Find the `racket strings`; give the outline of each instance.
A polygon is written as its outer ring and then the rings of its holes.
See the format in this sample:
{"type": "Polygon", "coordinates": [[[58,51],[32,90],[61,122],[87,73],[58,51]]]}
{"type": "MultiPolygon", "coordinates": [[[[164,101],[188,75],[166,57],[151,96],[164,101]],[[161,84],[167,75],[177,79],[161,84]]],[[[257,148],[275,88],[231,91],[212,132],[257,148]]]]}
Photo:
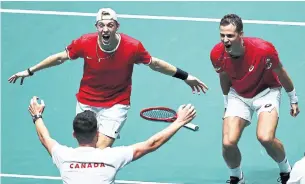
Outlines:
{"type": "Polygon", "coordinates": [[[147,111],[143,113],[143,115],[148,117],[155,118],[169,118],[174,117],[175,114],[173,112],[164,110],[149,110],[151,111],[147,111]]]}

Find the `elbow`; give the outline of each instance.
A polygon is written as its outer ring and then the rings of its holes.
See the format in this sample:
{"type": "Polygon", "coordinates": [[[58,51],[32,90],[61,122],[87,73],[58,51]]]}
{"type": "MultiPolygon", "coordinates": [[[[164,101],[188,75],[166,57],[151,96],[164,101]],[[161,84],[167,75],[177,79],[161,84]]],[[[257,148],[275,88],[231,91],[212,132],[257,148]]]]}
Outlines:
{"type": "Polygon", "coordinates": [[[152,58],[152,60],[149,66],[152,70],[157,71],[161,71],[159,70],[163,67],[160,67],[163,65],[159,64],[162,62],[158,59],[154,58],[152,58]]]}
{"type": "Polygon", "coordinates": [[[61,52],[63,53],[58,53],[54,55],[53,56],[53,60],[54,60],[56,64],[60,64],[64,63],[67,59],[67,53],[61,52]]]}
{"type": "Polygon", "coordinates": [[[144,156],[145,155],[154,151],[159,147],[156,140],[152,139],[150,139],[144,142],[138,143],[135,150],[134,151],[134,156],[133,160],[136,160],[144,156]]]}
{"type": "Polygon", "coordinates": [[[64,63],[65,61],[67,61],[62,58],[57,56],[55,59],[55,63],[58,65],[64,63]]]}
{"type": "Polygon", "coordinates": [[[50,56],[47,58],[49,64],[53,65],[57,65],[63,62],[61,62],[61,57],[57,54],[55,54],[50,56]]]}
{"type": "Polygon", "coordinates": [[[159,68],[154,65],[155,64],[150,64],[149,66],[151,70],[152,69],[154,71],[160,71],[157,69],[159,68]]]}

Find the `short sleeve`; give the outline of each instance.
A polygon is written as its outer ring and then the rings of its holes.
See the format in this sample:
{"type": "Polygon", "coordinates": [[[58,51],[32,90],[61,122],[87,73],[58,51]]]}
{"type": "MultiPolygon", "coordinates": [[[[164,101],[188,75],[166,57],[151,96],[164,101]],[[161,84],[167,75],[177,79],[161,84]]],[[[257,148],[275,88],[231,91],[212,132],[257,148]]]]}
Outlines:
{"type": "Polygon", "coordinates": [[[57,167],[59,169],[63,163],[64,161],[64,156],[67,152],[68,147],[61,145],[58,143],[56,143],[52,149],[51,154],[53,162],[57,167]]]}
{"type": "Polygon", "coordinates": [[[83,52],[82,41],[82,37],[79,38],[74,40],[72,40],[72,42],[66,47],[66,51],[68,54],[69,59],[74,60],[80,58],[78,57],[83,57],[83,52]]]}
{"type": "Polygon", "coordinates": [[[117,147],[114,147],[109,149],[108,151],[109,156],[111,156],[114,163],[112,163],[115,167],[118,170],[130,163],[133,159],[133,155],[134,151],[132,147],[130,146],[121,146],[117,147]]]}
{"type": "Polygon", "coordinates": [[[279,56],[277,51],[273,45],[271,44],[269,44],[269,48],[268,46],[267,52],[264,58],[264,60],[266,67],[264,68],[268,69],[272,69],[270,70],[277,68],[279,66],[280,62],[279,56]]]}
{"type": "Polygon", "coordinates": [[[210,53],[210,59],[214,68],[217,73],[220,73],[224,71],[224,67],[223,60],[220,59],[220,56],[218,51],[213,48],[211,52],[210,53]]]}
{"type": "Polygon", "coordinates": [[[151,60],[151,56],[147,50],[146,50],[141,42],[139,42],[137,50],[135,57],[135,59],[134,63],[137,64],[146,64],[146,65],[150,64],[151,60]]]}

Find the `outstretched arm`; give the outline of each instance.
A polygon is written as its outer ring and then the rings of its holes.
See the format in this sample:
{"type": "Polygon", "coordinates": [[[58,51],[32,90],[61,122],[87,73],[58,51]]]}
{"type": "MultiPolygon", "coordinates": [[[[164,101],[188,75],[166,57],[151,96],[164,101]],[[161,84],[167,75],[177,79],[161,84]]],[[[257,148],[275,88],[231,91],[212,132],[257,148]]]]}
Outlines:
{"type": "MultiPolygon", "coordinates": [[[[157,71],[166,75],[173,76],[177,72],[177,68],[169,63],[166,62],[160,59],[153,57],[152,56],[149,66],[152,70],[157,71]]],[[[188,76],[185,72],[185,76],[181,79],[185,80],[188,76]]]]}
{"type": "Polygon", "coordinates": [[[62,64],[63,63],[67,60],[69,59],[68,54],[66,51],[63,51],[50,56],[46,58],[42,61],[36,65],[30,68],[30,71],[33,72],[33,73],[43,69],[58,65],[62,64]]]}
{"type": "Polygon", "coordinates": [[[198,92],[199,94],[201,90],[204,94],[208,88],[202,81],[201,81],[195,77],[189,74],[181,69],[174,66],[167,62],[157,58],[153,57],[152,56],[149,66],[152,70],[157,71],[166,75],[172,76],[173,77],[178,78],[185,81],[192,89],[192,90],[194,94],[197,90],[197,94],[198,92]]]}
{"type": "Polygon", "coordinates": [[[46,58],[42,61],[36,65],[29,68],[23,71],[17,73],[11,76],[8,80],[11,83],[15,83],[19,77],[20,79],[21,77],[21,81],[20,83],[22,86],[24,78],[28,77],[32,75],[36,72],[40,70],[54,66],[59,65],[63,63],[67,60],[69,59],[68,55],[66,51],[64,51],[50,56],[46,58]]]}

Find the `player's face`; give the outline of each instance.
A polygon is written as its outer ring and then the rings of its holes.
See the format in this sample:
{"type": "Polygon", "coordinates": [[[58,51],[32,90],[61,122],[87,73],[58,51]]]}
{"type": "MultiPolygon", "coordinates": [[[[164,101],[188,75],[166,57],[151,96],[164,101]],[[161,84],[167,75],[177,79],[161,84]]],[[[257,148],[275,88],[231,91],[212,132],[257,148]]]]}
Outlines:
{"type": "Polygon", "coordinates": [[[220,26],[220,37],[222,42],[225,46],[226,51],[229,53],[233,53],[237,51],[237,49],[240,49],[241,47],[242,41],[241,43],[241,38],[243,34],[242,32],[240,33],[236,32],[236,26],[230,24],[226,26],[220,26]]]}
{"type": "Polygon", "coordinates": [[[115,39],[115,35],[117,31],[118,27],[118,25],[116,21],[114,20],[101,20],[96,23],[96,27],[99,35],[102,39],[102,41],[104,45],[108,45],[112,43],[115,39]]]}

